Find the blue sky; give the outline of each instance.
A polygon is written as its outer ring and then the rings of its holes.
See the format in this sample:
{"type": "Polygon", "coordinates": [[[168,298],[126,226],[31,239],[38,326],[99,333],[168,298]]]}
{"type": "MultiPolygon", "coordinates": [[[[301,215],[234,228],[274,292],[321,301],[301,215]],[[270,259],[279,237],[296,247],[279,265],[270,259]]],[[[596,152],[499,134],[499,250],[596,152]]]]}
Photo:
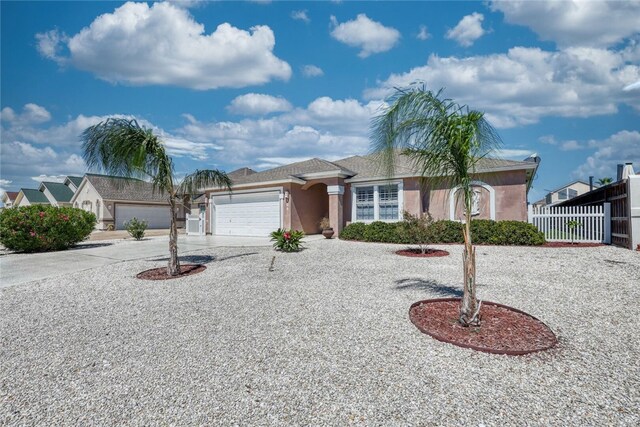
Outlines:
{"type": "Polygon", "coordinates": [[[213,167],[229,171],[245,165],[259,170],[310,157],[337,159],[369,151],[369,122],[393,88],[421,81],[434,91],[444,87],[446,95],[485,112],[504,140],[502,157],[520,159],[537,152],[543,160],[529,198],[533,201],[570,180],[615,176],[615,164],[630,161],[640,170],[640,2],[561,2],[176,2],[162,3],[74,2],[1,2],[1,131],[0,188],[7,190],[38,186],[37,181],[85,173],[78,136],[84,128],[112,116],[134,117],[163,136],[176,161],[177,174],[213,167]]]}

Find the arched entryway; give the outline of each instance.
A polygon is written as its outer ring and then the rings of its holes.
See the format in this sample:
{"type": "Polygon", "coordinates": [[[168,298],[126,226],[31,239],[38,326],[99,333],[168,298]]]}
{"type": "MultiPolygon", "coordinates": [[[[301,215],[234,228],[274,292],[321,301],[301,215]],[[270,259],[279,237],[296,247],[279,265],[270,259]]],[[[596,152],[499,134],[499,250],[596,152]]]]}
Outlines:
{"type": "Polygon", "coordinates": [[[316,183],[299,193],[300,198],[295,202],[298,209],[298,214],[303,231],[307,234],[317,234],[321,232],[319,224],[320,220],[325,216],[329,217],[329,196],[327,192],[327,185],[323,183],[316,183]]]}

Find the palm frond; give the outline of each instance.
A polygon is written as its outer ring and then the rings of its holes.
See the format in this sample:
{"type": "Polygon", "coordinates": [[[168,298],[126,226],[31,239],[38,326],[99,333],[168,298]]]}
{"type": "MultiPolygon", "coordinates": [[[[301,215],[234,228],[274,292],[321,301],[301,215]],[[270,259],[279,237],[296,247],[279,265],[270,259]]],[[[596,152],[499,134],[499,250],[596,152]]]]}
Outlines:
{"type": "Polygon", "coordinates": [[[140,126],[136,120],[117,118],[110,118],[106,120],[88,128],[81,134],[83,157],[89,169],[96,170],[112,175],[133,178],[150,178],[155,190],[162,192],[171,192],[173,187],[173,165],[171,158],[167,155],[164,143],[149,129],[140,126]]]}
{"type": "Polygon", "coordinates": [[[373,119],[371,131],[373,153],[375,152],[389,177],[393,175],[396,156],[402,154],[408,156],[423,178],[428,179],[434,186],[443,182],[451,186],[469,187],[478,161],[493,151],[500,143],[500,137],[485,119],[483,113],[469,110],[467,106],[460,105],[442,96],[442,89],[435,94],[423,86],[406,89],[397,89],[395,94],[388,100],[389,106],[373,119]]]}
{"type": "Polygon", "coordinates": [[[183,195],[194,194],[208,187],[219,187],[231,190],[232,182],[231,178],[224,172],[219,170],[197,170],[194,172],[184,177],[184,178],[178,187],[178,193],[183,195]]]}

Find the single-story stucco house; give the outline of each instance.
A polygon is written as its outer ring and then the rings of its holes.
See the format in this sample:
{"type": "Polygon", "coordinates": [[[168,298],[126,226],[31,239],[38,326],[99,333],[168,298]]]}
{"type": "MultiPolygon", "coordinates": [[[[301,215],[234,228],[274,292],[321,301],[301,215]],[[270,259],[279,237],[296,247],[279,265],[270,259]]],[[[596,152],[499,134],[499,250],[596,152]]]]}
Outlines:
{"type": "Polygon", "coordinates": [[[49,182],[43,181],[40,185],[38,191],[42,192],[48,200],[51,205],[57,207],[72,206],[70,201],[74,194],[74,190],[68,186],[63,183],[53,182],[49,182]]]}
{"type": "MultiPolygon", "coordinates": [[[[430,185],[428,179],[423,183],[417,170],[406,156],[398,156],[393,178],[386,177],[375,157],[369,155],[350,157],[332,162],[316,158],[259,172],[244,168],[239,177],[236,170],[230,174],[233,180],[232,192],[219,188],[205,188],[206,221],[205,228],[209,234],[225,235],[265,236],[280,227],[302,230],[308,234],[319,233],[319,220],[326,215],[337,234],[350,222],[395,221],[402,220],[403,210],[415,215],[428,212],[436,219],[459,220],[464,217],[456,196],[458,189],[446,187],[442,184],[430,185]]],[[[474,183],[474,217],[498,220],[527,220],[527,194],[541,159],[535,156],[521,161],[484,158],[479,161],[474,183]]]]}
{"type": "Polygon", "coordinates": [[[19,192],[7,191],[3,193],[2,197],[3,207],[8,208],[12,207],[14,204],[19,192]]]}
{"type": "MultiPolygon", "coordinates": [[[[167,195],[154,190],[152,184],[141,180],[89,173],[84,176],[71,200],[72,206],[96,213],[97,221],[96,229],[105,230],[111,225],[117,230],[125,229],[124,223],[134,218],[148,221],[148,228],[152,229],[169,228],[171,215],[167,195]]],[[[185,213],[185,204],[178,204],[177,211],[177,223],[179,227],[184,227],[185,213]]]]}
{"type": "Polygon", "coordinates": [[[47,205],[51,203],[44,193],[37,189],[33,189],[21,188],[18,194],[13,205],[14,207],[27,206],[39,204],[47,205]]]}

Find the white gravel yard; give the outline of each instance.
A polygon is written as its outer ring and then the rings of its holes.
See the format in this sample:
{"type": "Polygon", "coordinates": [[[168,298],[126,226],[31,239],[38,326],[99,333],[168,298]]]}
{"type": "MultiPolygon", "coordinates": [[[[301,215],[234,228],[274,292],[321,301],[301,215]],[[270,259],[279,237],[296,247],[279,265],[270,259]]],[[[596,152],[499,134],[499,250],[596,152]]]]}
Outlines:
{"type": "Polygon", "coordinates": [[[441,343],[419,332],[408,319],[409,305],[417,300],[458,294],[461,280],[461,246],[434,246],[451,251],[450,257],[419,259],[394,255],[399,246],[318,240],[301,253],[283,255],[268,248],[212,248],[190,253],[188,258],[209,261],[205,273],[160,283],[134,279],[135,273],[165,264],[158,258],[119,263],[0,290],[0,425],[462,425],[477,426],[570,425],[591,426],[640,424],[640,334],[638,306],[640,302],[640,253],[611,247],[573,248],[478,247],[479,297],[524,310],[546,322],[559,336],[560,346],[550,352],[518,357],[490,355],[441,343]],[[274,272],[267,271],[275,254],[274,272]]]}

